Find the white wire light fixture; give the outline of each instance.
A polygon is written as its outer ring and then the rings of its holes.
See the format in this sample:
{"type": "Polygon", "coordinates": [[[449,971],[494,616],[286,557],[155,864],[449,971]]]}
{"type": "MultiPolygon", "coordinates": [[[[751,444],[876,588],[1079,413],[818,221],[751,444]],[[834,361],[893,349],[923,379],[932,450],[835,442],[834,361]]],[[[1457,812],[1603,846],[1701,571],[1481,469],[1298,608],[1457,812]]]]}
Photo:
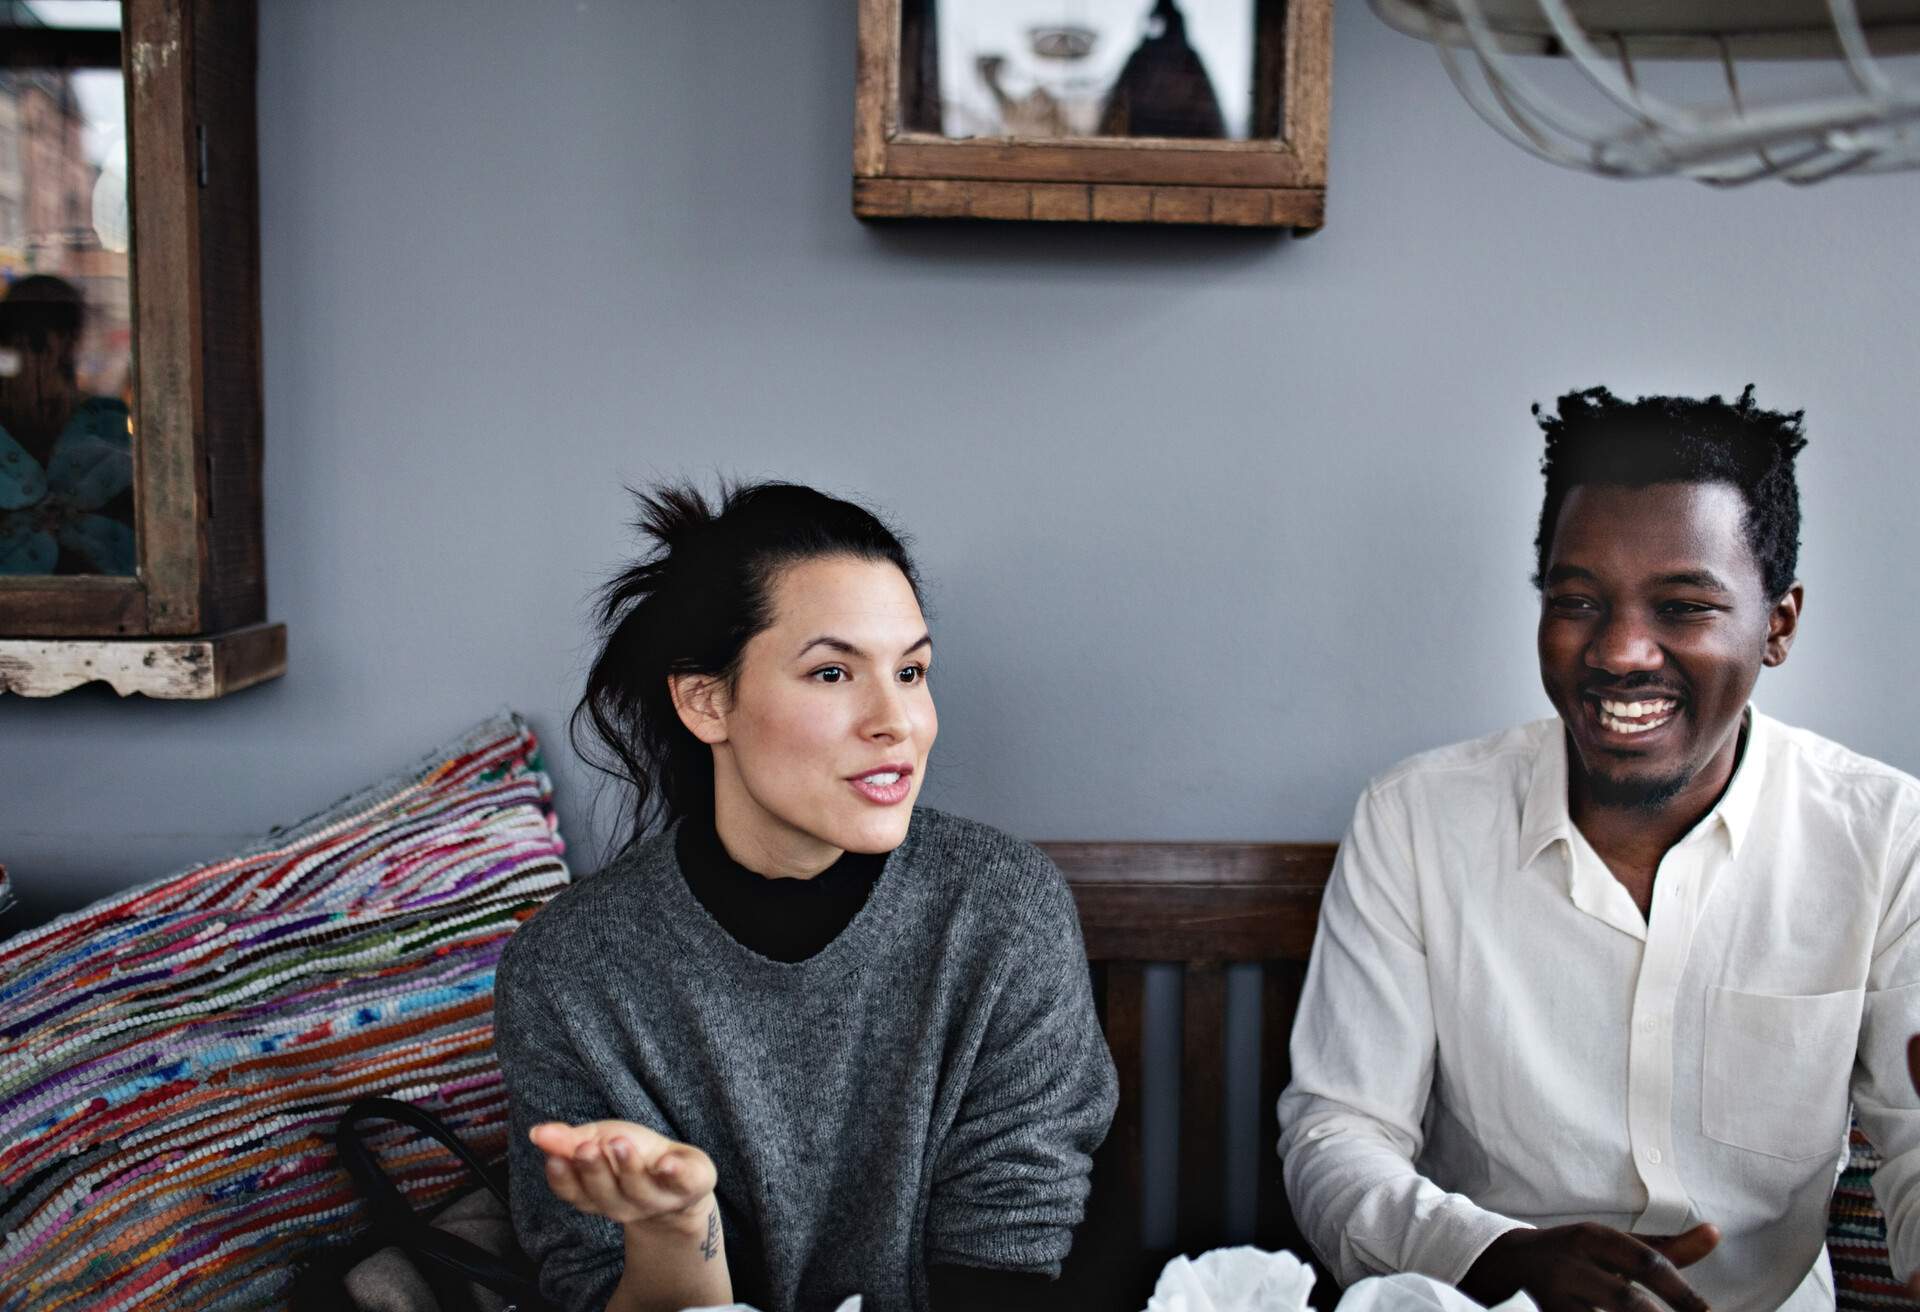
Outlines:
{"type": "Polygon", "coordinates": [[[1772,177],[1803,185],[1848,172],[1883,172],[1920,165],[1920,0],[1370,0],[1375,12],[1394,28],[1433,43],[1457,89],[1482,118],[1516,145],[1552,163],[1613,177],[1687,176],[1724,187],[1772,177]]]}

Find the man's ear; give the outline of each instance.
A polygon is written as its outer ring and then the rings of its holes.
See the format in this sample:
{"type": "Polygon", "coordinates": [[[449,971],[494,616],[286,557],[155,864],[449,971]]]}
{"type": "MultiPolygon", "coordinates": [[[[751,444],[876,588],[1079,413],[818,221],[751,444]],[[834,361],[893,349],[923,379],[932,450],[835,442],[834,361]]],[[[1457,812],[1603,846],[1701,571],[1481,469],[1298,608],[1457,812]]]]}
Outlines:
{"type": "Polygon", "coordinates": [[[1804,602],[1804,587],[1796,580],[1773,606],[1768,619],[1768,632],[1763,661],[1764,666],[1778,666],[1785,661],[1796,633],[1804,602]]]}
{"type": "Polygon", "coordinates": [[[727,741],[727,714],[729,703],[724,679],[716,676],[692,674],[669,675],[669,690],[677,713],[682,723],[698,740],[711,746],[727,741]]]}

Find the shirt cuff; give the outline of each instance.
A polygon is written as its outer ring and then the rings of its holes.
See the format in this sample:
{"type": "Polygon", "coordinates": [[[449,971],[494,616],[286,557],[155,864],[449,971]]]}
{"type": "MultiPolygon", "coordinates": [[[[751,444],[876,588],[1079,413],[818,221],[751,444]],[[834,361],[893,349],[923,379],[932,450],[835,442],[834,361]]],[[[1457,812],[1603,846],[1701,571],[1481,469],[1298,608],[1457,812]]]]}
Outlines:
{"type": "Polygon", "coordinates": [[[1420,1223],[1407,1242],[1405,1269],[1456,1286],[1495,1239],[1513,1230],[1534,1228],[1527,1224],[1478,1207],[1459,1194],[1452,1196],[1420,1223]]]}

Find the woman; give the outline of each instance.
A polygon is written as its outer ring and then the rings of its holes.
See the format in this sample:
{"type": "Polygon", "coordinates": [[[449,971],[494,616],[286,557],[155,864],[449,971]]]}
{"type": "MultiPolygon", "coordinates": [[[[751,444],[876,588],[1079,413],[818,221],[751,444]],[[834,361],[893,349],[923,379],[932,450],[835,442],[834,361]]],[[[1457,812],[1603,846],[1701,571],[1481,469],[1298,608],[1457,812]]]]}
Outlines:
{"type": "Polygon", "coordinates": [[[799,486],[765,483],[724,492],[716,514],[694,490],[669,487],[643,499],[642,527],[656,549],[606,587],[601,614],[606,637],[574,721],[590,728],[633,793],[631,838],[611,867],[560,896],[515,935],[498,971],[497,1044],[510,1095],[514,1223],[550,1297],[569,1309],[668,1309],[746,1301],[771,1312],[815,1312],[859,1292],[868,1312],[1018,1304],[1058,1270],[1084,1206],[1090,1158],[1114,1112],[1116,1081],[1093,1008],[1074,905],[1060,873],[1033,846],[915,803],[938,726],[926,677],[933,653],[912,566],[899,540],[865,509],[799,486]]]}

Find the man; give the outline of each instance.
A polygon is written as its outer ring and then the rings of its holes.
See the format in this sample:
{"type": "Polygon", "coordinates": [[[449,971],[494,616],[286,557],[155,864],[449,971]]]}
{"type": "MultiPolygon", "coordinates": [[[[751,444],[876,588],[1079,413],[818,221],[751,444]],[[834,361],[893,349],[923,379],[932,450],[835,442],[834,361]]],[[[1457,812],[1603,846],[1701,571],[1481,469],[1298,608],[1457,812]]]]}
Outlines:
{"type": "Polygon", "coordinates": [[[1823,1232],[1850,1106],[1887,1162],[1874,1177],[1900,1273],[1920,1265],[1920,1102],[1907,1076],[1906,1043],[1920,1023],[1920,781],[1757,713],[1747,702],[1760,669],[1786,660],[1803,608],[1797,570],[1799,417],[1759,409],[1749,387],[1735,403],[1656,396],[1626,403],[1602,389],[1568,395],[1544,418],[1546,493],[1536,539],[1540,675],[1558,717],[1412,758],[1373,782],[1360,801],[1330,884],[1292,1044],[1293,1081],[1279,1103],[1286,1185],[1302,1229],[1340,1282],[1396,1270],[1430,1274],[1490,1304],[1523,1289],[1543,1308],[1830,1309],[1835,1303],[1823,1232]]]}

